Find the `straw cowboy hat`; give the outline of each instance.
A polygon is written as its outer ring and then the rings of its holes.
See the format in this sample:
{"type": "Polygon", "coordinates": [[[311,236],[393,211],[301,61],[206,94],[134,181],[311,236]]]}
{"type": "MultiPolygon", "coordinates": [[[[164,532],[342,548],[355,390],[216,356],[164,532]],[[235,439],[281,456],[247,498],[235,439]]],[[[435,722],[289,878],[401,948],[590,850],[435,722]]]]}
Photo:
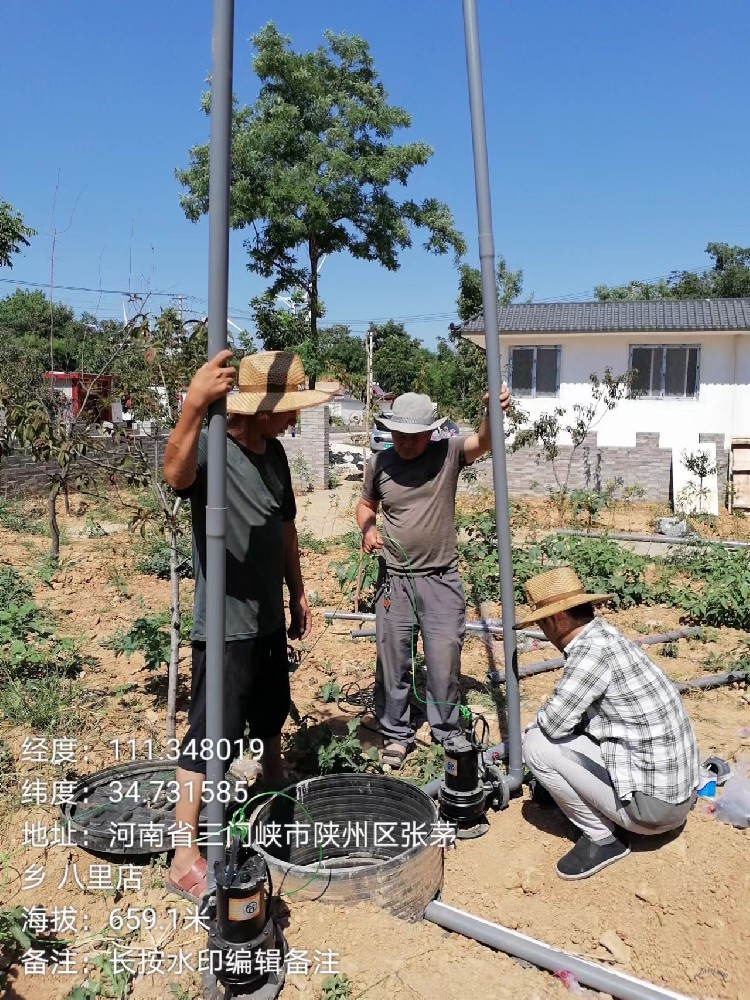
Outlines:
{"type": "Polygon", "coordinates": [[[435,405],[427,395],[410,392],[397,397],[393,405],[392,411],[388,418],[376,417],[375,421],[378,426],[387,430],[407,434],[415,434],[434,431],[444,424],[446,418],[437,418],[435,405]]]}
{"type": "Polygon", "coordinates": [[[612,594],[591,594],[586,592],[577,574],[570,567],[560,567],[530,578],[525,585],[526,598],[531,614],[516,622],[514,628],[521,628],[558,613],[586,603],[600,604],[612,599],[612,594]]]}
{"type": "Polygon", "coordinates": [[[237,389],[227,396],[227,413],[252,415],[262,412],[289,412],[318,405],[329,401],[333,393],[307,389],[307,379],[300,357],[296,354],[283,351],[258,352],[243,358],[240,362],[237,389]]]}

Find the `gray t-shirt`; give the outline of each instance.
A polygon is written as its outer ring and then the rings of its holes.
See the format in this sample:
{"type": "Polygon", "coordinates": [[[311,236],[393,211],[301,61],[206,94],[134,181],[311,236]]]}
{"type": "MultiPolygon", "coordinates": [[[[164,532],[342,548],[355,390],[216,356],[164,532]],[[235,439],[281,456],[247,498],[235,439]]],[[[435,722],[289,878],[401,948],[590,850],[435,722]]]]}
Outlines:
{"type": "Polygon", "coordinates": [[[364,500],[381,503],[383,519],[383,554],[389,571],[396,574],[425,574],[458,567],[457,538],[455,524],[455,500],[459,473],[467,464],[464,453],[464,439],[459,436],[431,442],[421,456],[412,460],[401,460],[393,448],[373,455],[366,468],[362,493],[364,500]]]}
{"type": "MultiPolygon", "coordinates": [[[[282,523],[295,520],[296,508],[288,462],[283,446],[275,439],[267,439],[265,455],[255,455],[227,436],[227,496],[225,636],[228,641],[272,634],[285,626],[283,591],[284,544],[282,523]]],[[[191,640],[206,641],[206,576],[207,433],[204,429],[200,437],[195,481],[190,488],[177,494],[191,500],[193,531],[193,562],[195,578],[194,621],[191,640]]]]}

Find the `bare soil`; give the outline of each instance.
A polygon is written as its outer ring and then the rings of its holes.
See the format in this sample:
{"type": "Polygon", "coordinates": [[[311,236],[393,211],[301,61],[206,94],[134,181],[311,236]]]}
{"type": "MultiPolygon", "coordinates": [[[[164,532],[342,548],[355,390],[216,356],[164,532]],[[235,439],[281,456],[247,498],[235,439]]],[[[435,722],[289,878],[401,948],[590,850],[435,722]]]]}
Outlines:
{"type": "MultiPolygon", "coordinates": [[[[560,814],[534,806],[526,793],[492,817],[488,835],[447,852],[443,901],[576,954],[592,958],[690,997],[750,1000],[750,833],[719,824],[699,805],[678,838],[638,839],[630,857],[589,880],[571,884],[556,877],[553,864],[571,845],[572,830],[560,814]]],[[[162,739],[164,727],[163,685],[144,669],[142,657],[118,658],[100,643],[141,615],[168,608],[169,583],[135,573],[136,541],[127,530],[98,538],[81,537],[81,518],[70,516],[60,568],[48,583],[35,580],[35,598],[60,614],[60,631],[78,638],[95,661],[80,680],[82,692],[65,726],[89,749],[79,754],[75,774],[91,773],[113,764],[112,738],[162,739]]],[[[293,948],[337,952],[339,968],[353,980],[353,997],[382,998],[563,998],[566,988],[552,976],[426,923],[406,924],[368,906],[338,907],[289,901],[287,937],[293,948]]],[[[69,863],[76,862],[79,874],[102,861],[77,848],[34,849],[21,846],[23,822],[53,823],[57,807],[21,805],[21,783],[26,779],[56,780],[73,775],[62,766],[20,763],[21,740],[35,733],[3,720],[0,735],[17,762],[6,773],[0,812],[0,837],[6,870],[0,881],[0,905],[74,906],[80,915],[75,947],[81,963],[111,931],[105,930],[113,906],[153,906],[159,914],[158,929],[136,933],[129,946],[194,951],[205,946],[205,934],[196,928],[170,929],[169,908],[188,915],[190,905],[165,893],[163,863],[144,867],[141,889],[118,895],[76,886],[69,863]],[[45,880],[38,888],[28,888],[25,872],[31,864],[44,864],[45,880]]],[[[299,646],[302,661],[292,676],[293,699],[300,713],[342,731],[355,709],[322,703],[317,692],[325,681],[372,683],[375,645],[369,640],[350,640],[348,622],[324,623],[324,608],[347,608],[329,565],[340,552],[333,543],[326,553],[305,552],[303,566],[308,591],[316,591],[313,637],[299,646]]],[[[686,703],[705,757],[712,753],[733,761],[750,746],[737,732],[750,722],[748,689],[725,688],[687,696],[686,703]]],[[[747,636],[727,628],[709,632],[709,641],[680,641],[675,656],[664,656],[660,646],[649,652],[672,679],[685,679],[721,668],[721,659],[747,636]]],[[[316,537],[336,537],[351,528],[354,489],[299,498],[299,528],[316,537]]],[[[479,640],[467,639],[462,671],[469,702],[485,708],[495,740],[503,735],[484,684],[489,652],[479,640]]],[[[62,1000],[84,975],[27,975],[17,968],[7,995],[24,1000],[62,1000]]],[[[607,616],[629,636],[666,631],[680,624],[676,609],[651,607],[607,616]]],[[[46,540],[0,531],[0,561],[29,576],[46,549],[46,540]]],[[[137,975],[130,995],[137,998],[171,998],[171,983],[185,990],[184,997],[197,996],[198,976],[185,971],[182,975],[137,975]]],[[[522,715],[526,723],[556,682],[555,671],[521,681],[522,715]]],[[[320,997],[321,974],[288,976],[283,999],[320,997]]],[[[643,532],[655,514],[652,508],[632,508],[616,524],[643,532]]],[[[183,664],[177,734],[185,730],[190,654],[183,664]]],[[[744,520],[719,518],[719,531],[740,538],[744,520]]],[[[521,654],[521,665],[554,656],[549,646],[521,654]]],[[[531,501],[525,509],[541,522],[546,505],[531,501]]],[[[362,745],[379,745],[378,737],[361,728],[362,745]]],[[[182,586],[183,601],[190,606],[191,584],[182,586]]],[[[494,646],[501,662],[502,644],[494,646]]]]}

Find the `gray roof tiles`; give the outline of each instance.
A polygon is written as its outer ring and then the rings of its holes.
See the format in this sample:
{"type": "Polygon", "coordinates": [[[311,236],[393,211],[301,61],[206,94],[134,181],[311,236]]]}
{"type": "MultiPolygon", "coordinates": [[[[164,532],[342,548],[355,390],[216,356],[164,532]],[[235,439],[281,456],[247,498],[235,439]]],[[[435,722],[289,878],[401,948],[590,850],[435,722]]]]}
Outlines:
{"type": "MultiPolygon", "coordinates": [[[[518,304],[500,307],[498,311],[498,327],[501,333],[542,333],[679,331],[750,331],[750,298],[732,298],[728,299],[621,301],[562,303],[518,304]]],[[[480,314],[457,327],[462,334],[484,334],[484,315],[480,314]]]]}

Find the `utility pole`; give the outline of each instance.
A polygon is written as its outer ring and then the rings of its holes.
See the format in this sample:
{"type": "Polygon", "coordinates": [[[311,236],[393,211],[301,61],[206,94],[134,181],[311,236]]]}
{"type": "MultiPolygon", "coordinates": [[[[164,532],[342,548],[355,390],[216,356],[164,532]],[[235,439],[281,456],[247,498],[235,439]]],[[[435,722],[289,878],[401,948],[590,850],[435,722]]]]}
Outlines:
{"type": "Polygon", "coordinates": [[[368,458],[368,450],[370,435],[370,420],[372,401],[373,351],[373,335],[372,330],[368,328],[366,335],[367,369],[366,401],[365,418],[365,441],[363,455],[363,474],[368,458]]]}

